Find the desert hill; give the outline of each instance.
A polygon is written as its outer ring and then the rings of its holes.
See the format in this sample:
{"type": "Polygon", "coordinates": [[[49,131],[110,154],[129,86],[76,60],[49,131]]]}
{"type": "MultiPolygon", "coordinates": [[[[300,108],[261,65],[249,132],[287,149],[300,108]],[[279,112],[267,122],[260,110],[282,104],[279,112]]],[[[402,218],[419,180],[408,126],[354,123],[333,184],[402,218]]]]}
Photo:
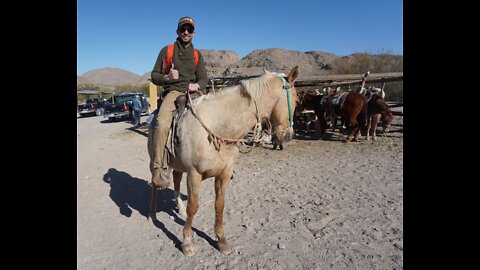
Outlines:
{"type": "MultiPolygon", "coordinates": [[[[327,52],[313,51],[304,52],[292,50],[287,50],[279,48],[273,48],[269,49],[255,50],[241,59],[234,51],[220,50],[211,50],[199,49],[205,59],[208,78],[224,77],[251,76],[263,74],[263,68],[271,71],[288,73],[293,66],[299,65],[301,71],[299,78],[330,74],[337,74],[360,73],[370,70],[372,73],[381,72],[390,72],[403,71],[403,55],[358,53],[342,57],[327,52]]],[[[118,68],[103,68],[93,70],[85,73],[77,77],[77,87],[86,86],[110,86],[133,85],[137,86],[147,84],[150,77],[150,71],[140,75],[118,68]]]]}

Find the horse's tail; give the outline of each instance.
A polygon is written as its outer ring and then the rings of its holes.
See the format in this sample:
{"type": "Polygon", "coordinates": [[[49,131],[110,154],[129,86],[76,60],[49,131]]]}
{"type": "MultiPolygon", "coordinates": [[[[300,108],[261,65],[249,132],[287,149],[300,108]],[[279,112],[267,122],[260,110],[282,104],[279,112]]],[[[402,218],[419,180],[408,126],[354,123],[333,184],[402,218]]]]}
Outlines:
{"type": "Polygon", "coordinates": [[[366,96],[358,94],[359,95],[353,95],[350,97],[350,101],[351,111],[348,116],[351,125],[354,126],[360,125],[364,127],[365,125],[366,127],[367,113],[367,100],[366,96]]]}

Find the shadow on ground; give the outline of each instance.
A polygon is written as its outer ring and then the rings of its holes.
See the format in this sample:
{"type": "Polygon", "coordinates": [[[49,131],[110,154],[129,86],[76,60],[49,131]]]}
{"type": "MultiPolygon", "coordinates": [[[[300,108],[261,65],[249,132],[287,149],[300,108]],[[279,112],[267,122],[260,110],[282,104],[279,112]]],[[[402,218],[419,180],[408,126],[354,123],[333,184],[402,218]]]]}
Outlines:
{"type": "MultiPolygon", "coordinates": [[[[142,179],[134,177],[125,172],[119,171],[111,167],[103,178],[104,182],[110,185],[110,197],[118,207],[120,213],[126,217],[130,217],[133,211],[138,211],[143,217],[149,218],[148,214],[152,188],[148,182],[142,179]]],[[[186,223],[176,215],[176,205],[174,200],[175,194],[171,187],[163,190],[157,190],[157,212],[165,212],[169,217],[173,217],[176,223],[183,226],[186,223]]],[[[153,224],[164,232],[166,236],[174,242],[176,247],[181,251],[181,242],[173,233],[168,230],[162,222],[154,219],[153,224]]],[[[192,229],[198,236],[203,238],[215,248],[218,249],[217,242],[202,231],[192,227],[192,229]]],[[[182,200],[186,200],[187,196],[181,194],[182,200]]]]}

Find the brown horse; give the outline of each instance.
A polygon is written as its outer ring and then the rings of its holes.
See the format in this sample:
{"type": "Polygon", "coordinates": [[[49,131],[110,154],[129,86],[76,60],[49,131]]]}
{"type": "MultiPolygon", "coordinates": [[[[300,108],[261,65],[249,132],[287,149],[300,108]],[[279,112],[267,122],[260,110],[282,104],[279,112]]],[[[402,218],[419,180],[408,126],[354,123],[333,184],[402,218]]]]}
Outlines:
{"type": "MultiPolygon", "coordinates": [[[[321,101],[324,96],[324,94],[317,94],[305,93],[302,91],[301,93],[297,94],[298,99],[297,106],[295,112],[296,116],[299,117],[301,113],[305,110],[313,110],[317,119],[320,119],[321,115],[321,101]]],[[[307,132],[309,131],[309,127],[308,126],[311,122],[307,121],[307,132]]]]}
{"type": "Polygon", "coordinates": [[[366,128],[367,109],[367,99],[365,95],[355,92],[351,92],[346,95],[345,102],[343,105],[343,116],[345,120],[345,124],[347,128],[347,136],[346,141],[358,140],[360,133],[360,128],[366,128]]]}
{"type": "Polygon", "coordinates": [[[321,136],[325,138],[326,132],[326,121],[329,120],[330,122],[330,130],[333,132],[335,129],[337,123],[337,119],[341,116],[341,125],[344,126],[345,119],[342,117],[343,113],[342,108],[343,110],[343,105],[346,95],[349,93],[347,92],[338,93],[336,90],[329,89],[324,97],[321,102],[322,115],[323,115],[322,121],[320,121],[321,132],[321,136]]]}
{"type": "Polygon", "coordinates": [[[367,126],[366,139],[370,141],[370,130],[372,130],[372,134],[373,140],[376,140],[376,132],[377,124],[382,118],[382,123],[383,133],[386,134],[389,130],[391,123],[393,120],[393,115],[388,105],[380,94],[373,94],[371,98],[368,102],[368,111],[367,126]]]}
{"type": "MultiPolygon", "coordinates": [[[[177,139],[167,142],[170,151],[168,163],[173,170],[174,187],[180,215],[187,215],[183,231],[184,241],[182,245],[182,252],[189,257],[195,253],[192,241],[192,224],[194,216],[198,209],[198,204],[200,185],[203,180],[211,177],[215,177],[215,223],[214,230],[218,240],[218,250],[223,253],[229,253],[231,249],[224,234],[223,221],[224,199],[227,186],[233,175],[233,166],[239,152],[238,144],[253,127],[266,117],[271,123],[277,140],[282,142],[293,138],[292,120],[297,98],[294,86],[294,81],[298,75],[298,65],[290,71],[286,81],[282,75],[266,71],[264,75],[248,80],[241,81],[240,85],[226,88],[222,91],[201,96],[193,101],[190,108],[180,115],[173,131],[175,135],[170,136],[177,139]],[[187,173],[187,184],[188,200],[186,210],[180,197],[180,184],[183,172],[187,173]]],[[[155,219],[156,209],[156,192],[159,187],[152,183],[152,194],[149,215],[155,219]]],[[[148,149],[151,160],[152,154],[152,131],[150,127],[148,141],[148,149]]]]}
{"type": "Polygon", "coordinates": [[[333,97],[326,98],[326,102],[321,106],[321,113],[324,117],[320,118],[320,122],[321,136],[325,136],[326,132],[326,123],[325,116],[331,118],[331,124],[335,125],[336,117],[342,117],[347,128],[347,134],[346,141],[358,140],[360,133],[360,128],[366,128],[367,112],[367,99],[365,95],[355,92],[345,92],[340,98],[338,103],[333,101],[333,97]]]}

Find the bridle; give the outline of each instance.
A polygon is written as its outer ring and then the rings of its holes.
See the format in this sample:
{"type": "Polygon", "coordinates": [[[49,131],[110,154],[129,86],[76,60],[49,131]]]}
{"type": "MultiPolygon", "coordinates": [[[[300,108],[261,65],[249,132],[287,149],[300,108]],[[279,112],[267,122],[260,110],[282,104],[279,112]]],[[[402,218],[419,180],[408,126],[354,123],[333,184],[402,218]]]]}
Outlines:
{"type": "MultiPolygon", "coordinates": [[[[214,145],[217,150],[220,150],[221,143],[241,143],[245,145],[253,141],[242,138],[240,139],[225,138],[220,136],[215,135],[202,120],[195,110],[188,90],[186,92],[192,113],[206,130],[209,133],[208,138],[214,145]]],[[[287,101],[289,117],[289,127],[279,131],[285,134],[285,131],[293,127],[293,117],[291,111],[291,105],[290,92],[291,88],[287,81],[283,78],[286,76],[282,73],[270,72],[275,76],[281,79],[283,83],[283,87],[286,91],[287,97],[287,101]]],[[[260,126],[261,130],[261,123],[259,117],[258,107],[255,98],[254,103],[255,105],[257,122],[254,129],[256,130],[260,126]]],[[[263,141],[263,138],[258,137],[253,140],[254,144],[263,141]]]]}

